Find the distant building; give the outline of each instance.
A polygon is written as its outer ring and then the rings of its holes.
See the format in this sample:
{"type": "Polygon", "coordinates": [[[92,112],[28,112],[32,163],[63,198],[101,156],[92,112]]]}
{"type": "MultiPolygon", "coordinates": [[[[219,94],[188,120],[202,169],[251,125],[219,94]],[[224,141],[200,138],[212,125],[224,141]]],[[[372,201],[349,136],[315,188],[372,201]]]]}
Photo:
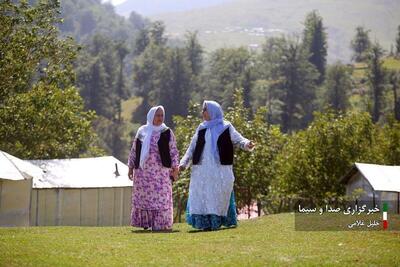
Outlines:
{"type": "Polygon", "coordinates": [[[30,206],[32,186],[32,178],[35,176],[39,176],[43,173],[41,169],[31,164],[0,150],[0,226],[29,226],[30,206]]]}
{"type": "Polygon", "coordinates": [[[89,158],[43,160],[24,161],[7,154],[8,158],[0,157],[0,171],[9,158],[19,169],[23,169],[24,176],[17,177],[13,180],[0,178],[0,226],[54,226],[59,225],[82,226],[117,226],[130,224],[131,197],[132,183],[128,177],[128,166],[112,156],[89,158]]]}
{"type": "Polygon", "coordinates": [[[362,190],[361,194],[357,199],[361,201],[370,201],[376,205],[381,206],[383,201],[387,201],[389,204],[389,210],[392,212],[400,213],[400,166],[391,166],[360,163],[355,163],[354,165],[346,175],[342,177],[341,182],[346,185],[346,195],[351,196],[356,192],[362,190]]]}

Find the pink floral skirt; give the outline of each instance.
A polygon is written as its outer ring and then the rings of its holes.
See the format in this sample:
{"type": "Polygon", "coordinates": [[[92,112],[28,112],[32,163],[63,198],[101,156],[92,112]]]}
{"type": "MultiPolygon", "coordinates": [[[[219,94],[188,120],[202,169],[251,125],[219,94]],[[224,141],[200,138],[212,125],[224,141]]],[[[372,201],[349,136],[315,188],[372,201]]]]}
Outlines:
{"type": "Polygon", "coordinates": [[[140,209],[132,205],[131,218],[131,226],[145,228],[150,228],[153,230],[163,230],[172,229],[173,221],[173,211],[172,207],[168,209],[164,210],[148,210],[140,209]]]}

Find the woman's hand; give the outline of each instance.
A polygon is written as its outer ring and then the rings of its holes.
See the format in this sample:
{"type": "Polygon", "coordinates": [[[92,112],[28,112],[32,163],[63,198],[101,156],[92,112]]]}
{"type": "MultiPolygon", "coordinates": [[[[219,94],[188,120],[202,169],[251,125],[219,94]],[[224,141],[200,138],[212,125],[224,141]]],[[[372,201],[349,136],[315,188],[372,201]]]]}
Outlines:
{"type": "Polygon", "coordinates": [[[179,165],[179,171],[182,171],[186,169],[186,167],[182,165],[179,165]]]}
{"type": "Polygon", "coordinates": [[[132,181],[133,181],[133,174],[134,176],[133,168],[129,168],[128,174],[128,178],[132,181]]]}
{"type": "Polygon", "coordinates": [[[172,175],[174,179],[175,182],[178,178],[179,174],[179,167],[174,167],[176,168],[172,168],[172,175]]]}
{"type": "Polygon", "coordinates": [[[252,142],[254,141],[250,141],[246,146],[249,150],[253,150],[251,149],[255,148],[255,143],[252,142]]]}

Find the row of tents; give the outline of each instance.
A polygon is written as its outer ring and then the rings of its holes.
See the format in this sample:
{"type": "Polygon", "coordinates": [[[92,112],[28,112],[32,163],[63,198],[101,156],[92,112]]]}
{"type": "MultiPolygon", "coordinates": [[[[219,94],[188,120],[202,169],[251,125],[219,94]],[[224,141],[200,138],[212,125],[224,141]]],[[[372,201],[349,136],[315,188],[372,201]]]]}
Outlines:
{"type": "MultiPolygon", "coordinates": [[[[129,225],[130,217],[132,183],[127,176],[128,166],[112,156],[89,158],[42,160],[22,160],[0,150],[0,226],[56,226],[60,225],[81,226],[114,226],[129,225]]],[[[371,164],[356,163],[340,180],[346,185],[346,194],[350,196],[362,189],[362,194],[358,196],[359,201],[372,201],[378,205],[383,201],[389,201],[391,212],[400,213],[400,166],[387,166],[371,164]]]]}
{"type": "Polygon", "coordinates": [[[62,225],[85,226],[108,226],[129,225],[130,221],[131,195],[132,183],[127,176],[128,166],[112,156],[89,158],[42,160],[22,160],[0,150],[0,226],[53,226],[62,225]]]}

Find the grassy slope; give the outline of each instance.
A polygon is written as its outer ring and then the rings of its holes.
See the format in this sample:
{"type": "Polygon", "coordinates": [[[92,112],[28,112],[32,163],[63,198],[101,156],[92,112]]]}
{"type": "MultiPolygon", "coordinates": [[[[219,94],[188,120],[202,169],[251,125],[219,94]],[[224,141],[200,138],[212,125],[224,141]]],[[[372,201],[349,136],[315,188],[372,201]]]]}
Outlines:
{"type": "Polygon", "coordinates": [[[400,262],[400,232],[338,232],[306,232],[294,231],[294,214],[279,214],[242,222],[238,228],[211,232],[194,232],[185,224],[174,225],[175,233],[151,233],[138,230],[132,232],[129,227],[106,227],[102,228],[92,227],[64,227],[0,228],[0,265],[12,266],[33,265],[59,266],[64,265],[125,265],[151,265],[155,266],[168,265],[200,266],[207,265],[237,266],[286,265],[351,265],[359,264],[381,266],[394,266],[400,262]]]}
{"type": "Polygon", "coordinates": [[[234,46],[247,45],[251,43],[263,43],[264,37],[260,36],[250,36],[246,33],[230,32],[223,32],[226,27],[233,27],[237,26],[250,28],[255,27],[263,27],[267,29],[281,29],[288,33],[301,32],[303,28],[302,23],[307,13],[314,9],[318,10],[324,19],[324,23],[328,30],[329,58],[333,61],[340,59],[348,62],[350,58],[350,40],[354,37],[355,26],[362,25],[372,30],[370,36],[372,40],[378,39],[386,49],[390,49],[390,44],[394,42],[397,27],[400,20],[400,3],[393,0],[354,0],[350,1],[344,0],[301,0],[297,1],[289,0],[238,0],[232,3],[228,3],[213,7],[184,12],[155,15],[152,19],[160,19],[166,22],[168,33],[181,35],[187,30],[199,30],[201,43],[209,50],[224,46],[234,46]],[[207,30],[218,31],[215,33],[205,34],[207,30]]]}
{"type": "MultiPolygon", "coordinates": [[[[366,63],[355,63],[352,76],[355,82],[355,87],[359,89],[364,87],[364,90],[368,90],[369,86],[367,80],[367,67],[368,67],[366,63]],[[360,83],[364,80],[364,84],[360,83]]],[[[368,93],[363,96],[357,93],[350,95],[350,102],[352,109],[360,111],[366,111],[368,104],[367,102],[369,98],[368,93]]],[[[392,57],[388,57],[384,59],[383,64],[384,67],[389,70],[395,70],[400,71],[400,60],[392,57]]],[[[390,90],[385,93],[389,94],[389,102],[385,105],[389,106],[391,110],[393,108],[391,107],[393,95],[390,90]]]]}

